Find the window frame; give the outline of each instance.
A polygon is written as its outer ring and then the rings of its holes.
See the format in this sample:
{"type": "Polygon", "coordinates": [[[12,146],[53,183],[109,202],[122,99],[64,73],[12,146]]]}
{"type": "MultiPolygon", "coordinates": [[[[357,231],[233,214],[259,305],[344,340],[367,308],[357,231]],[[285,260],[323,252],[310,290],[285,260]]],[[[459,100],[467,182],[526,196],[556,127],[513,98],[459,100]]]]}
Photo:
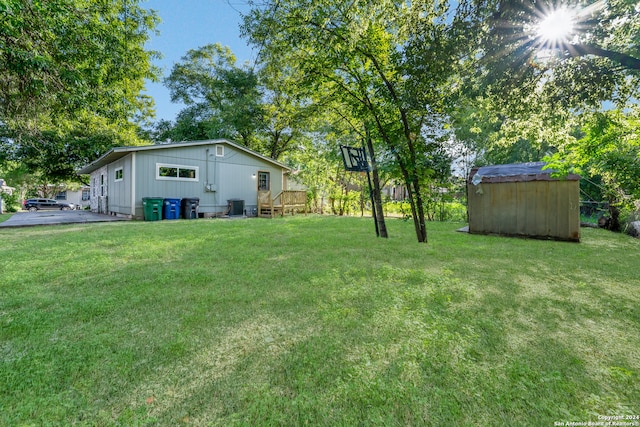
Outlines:
{"type": "Polygon", "coordinates": [[[155,176],[156,180],[182,181],[191,182],[199,182],[199,166],[192,166],[172,164],[162,163],[156,163],[156,171],[155,176]],[[176,169],[176,176],[161,176],[160,173],[161,168],[176,169]],[[194,178],[192,178],[181,176],[181,170],[194,170],[194,178]]]}
{"type": "Polygon", "coordinates": [[[270,191],[270,183],[271,185],[270,172],[268,171],[258,171],[258,177],[257,181],[258,191],[270,191]],[[263,182],[267,185],[263,187],[262,185],[263,182]]]}
{"type": "Polygon", "coordinates": [[[120,168],[116,168],[114,172],[114,182],[119,182],[123,181],[124,177],[123,172],[123,167],[118,167],[120,168]]]}
{"type": "Polygon", "coordinates": [[[218,157],[224,157],[224,145],[216,145],[215,148],[215,156],[218,157]]]}

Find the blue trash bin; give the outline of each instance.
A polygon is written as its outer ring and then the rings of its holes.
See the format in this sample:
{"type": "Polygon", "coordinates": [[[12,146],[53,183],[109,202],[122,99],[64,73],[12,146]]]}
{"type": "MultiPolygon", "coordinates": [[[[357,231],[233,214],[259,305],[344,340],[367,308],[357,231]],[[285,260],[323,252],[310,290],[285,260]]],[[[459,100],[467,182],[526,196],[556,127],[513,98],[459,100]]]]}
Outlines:
{"type": "Polygon", "coordinates": [[[180,205],[181,199],[169,198],[165,198],[163,204],[163,216],[165,220],[180,219],[180,205]]]}

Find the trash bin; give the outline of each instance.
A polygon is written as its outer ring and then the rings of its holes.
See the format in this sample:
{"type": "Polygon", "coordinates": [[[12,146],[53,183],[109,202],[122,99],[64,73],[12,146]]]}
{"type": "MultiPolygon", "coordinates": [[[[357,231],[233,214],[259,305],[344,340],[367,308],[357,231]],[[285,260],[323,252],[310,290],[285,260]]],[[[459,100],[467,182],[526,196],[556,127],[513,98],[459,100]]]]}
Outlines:
{"type": "Polygon", "coordinates": [[[178,219],[180,218],[180,209],[181,199],[165,198],[163,204],[163,218],[167,220],[178,219]]]}
{"type": "Polygon", "coordinates": [[[162,219],[162,212],[163,198],[146,197],[142,199],[143,201],[143,205],[144,221],[156,221],[162,219]]]}
{"type": "Polygon", "coordinates": [[[228,202],[228,214],[230,217],[239,216],[244,216],[244,200],[240,199],[229,199],[228,202]]]}
{"type": "Polygon", "coordinates": [[[198,217],[199,202],[199,198],[183,198],[181,201],[181,214],[183,219],[197,219],[198,217]]]}

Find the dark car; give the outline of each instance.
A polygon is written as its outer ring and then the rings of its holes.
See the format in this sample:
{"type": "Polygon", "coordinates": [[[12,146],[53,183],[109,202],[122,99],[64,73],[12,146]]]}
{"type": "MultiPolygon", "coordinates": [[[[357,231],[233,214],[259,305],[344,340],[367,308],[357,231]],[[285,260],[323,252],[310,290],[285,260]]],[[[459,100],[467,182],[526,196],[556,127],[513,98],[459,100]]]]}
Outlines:
{"type": "Polygon", "coordinates": [[[23,202],[23,210],[27,210],[31,212],[35,212],[39,210],[70,210],[74,209],[74,204],[59,202],[52,199],[36,198],[38,199],[28,199],[23,202]]]}

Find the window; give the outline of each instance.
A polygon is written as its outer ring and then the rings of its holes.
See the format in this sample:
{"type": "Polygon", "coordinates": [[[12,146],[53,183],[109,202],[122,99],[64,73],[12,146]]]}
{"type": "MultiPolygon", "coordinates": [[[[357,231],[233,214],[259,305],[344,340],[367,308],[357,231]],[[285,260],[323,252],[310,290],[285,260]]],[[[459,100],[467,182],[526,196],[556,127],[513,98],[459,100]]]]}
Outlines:
{"type": "Polygon", "coordinates": [[[58,193],[57,192],[55,199],[58,200],[66,200],[67,198],[67,191],[62,191],[58,193]]]}
{"type": "Polygon", "coordinates": [[[199,168],[192,166],[185,166],[156,163],[156,179],[161,180],[170,180],[193,181],[198,181],[199,168]]]}
{"type": "Polygon", "coordinates": [[[122,167],[115,169],[115,180],[116,182],[124,180],[123,179],[123,169],[122,167]]]}
{"type": "Polygon", "coordinates": [[[258,190],[263,191],[268,191],[270,188],[270,173],[268,172],[258,172],[258,190]]]}
{"type": "Polygon", "coordinates": [[[90,190],[86,189],[83,189],[82,192],[82,201],[86,201],[90,200],[90,190]]]}
{"type": "Polygon", "coordinates": [[[101,174],[100,179],[101,177],[100,192],[100,196],[105,196],[105,175],[103,174],[101,174]]]}
{"type": "Polygon", "coordinates": [[[216,157],[224,157],[224,146],[222,145],[216,145],[216,157]]]}

